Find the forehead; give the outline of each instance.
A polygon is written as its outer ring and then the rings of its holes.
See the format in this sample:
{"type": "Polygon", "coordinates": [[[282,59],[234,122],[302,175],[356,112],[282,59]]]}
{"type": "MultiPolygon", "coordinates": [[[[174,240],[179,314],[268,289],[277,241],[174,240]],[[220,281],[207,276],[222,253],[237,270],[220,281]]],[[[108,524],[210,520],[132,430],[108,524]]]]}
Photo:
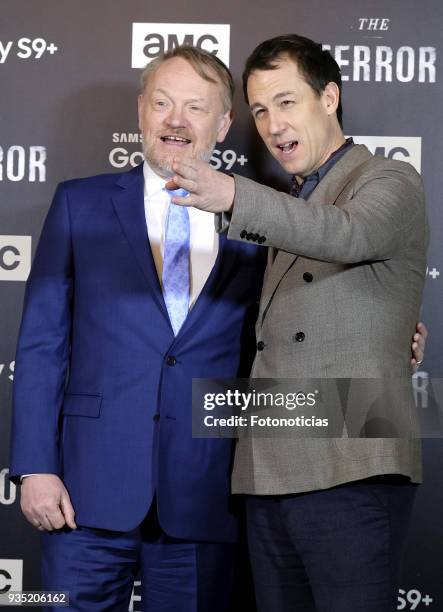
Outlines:
{"type": "Polygon", "coordinates": [[[271,88],[275,94],[275,90],[283,89],[286,90],[294,87],[303,89],[309,86],[304,77],[301,73],[296,62],[287,56],[283,56],[274,62],[276,68],[267,70],[256,69],[250,73],[247,83],[248,95],[252,95],[258,91],[265,91],[269,93],[271,88]]]}
{"type": "Polygon", "coordinates": [[[147,81],[146,90],[153,90],[159,88],[169,89],[172,93],[193,92],[193,95],[205,96],[217,91],[219,85],[206,80],[199,75],[190,63],[183,58],[179,57],[175,57],[167,60],[160,65],[149,77],[147,81]]]}

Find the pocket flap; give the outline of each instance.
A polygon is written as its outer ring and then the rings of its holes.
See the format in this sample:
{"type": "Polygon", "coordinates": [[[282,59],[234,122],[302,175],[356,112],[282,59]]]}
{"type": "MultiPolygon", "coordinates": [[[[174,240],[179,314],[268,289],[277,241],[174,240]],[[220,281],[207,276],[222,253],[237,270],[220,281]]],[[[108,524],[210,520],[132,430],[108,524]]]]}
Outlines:
{"type": "Polygon", "coordinates": [[[62,410],[63,415],[94,417],[98,417],[100,415],[102,399],[102,395],[78,394],[67,394],[64,399],[64,402],[62,410]]]}

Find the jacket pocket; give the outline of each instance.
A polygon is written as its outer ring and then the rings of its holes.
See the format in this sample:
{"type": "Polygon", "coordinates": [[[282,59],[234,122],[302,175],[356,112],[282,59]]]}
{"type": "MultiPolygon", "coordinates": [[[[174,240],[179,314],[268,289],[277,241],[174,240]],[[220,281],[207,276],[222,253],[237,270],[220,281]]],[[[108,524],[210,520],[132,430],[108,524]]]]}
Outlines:
{"type": "Polygon", "coordinates": [[[66,416],[82,416],[96,418],[100,416],[102,400],[102,395],[80,394],[67,394],[65,396],[62,410],[62,414],[66,416]]]}

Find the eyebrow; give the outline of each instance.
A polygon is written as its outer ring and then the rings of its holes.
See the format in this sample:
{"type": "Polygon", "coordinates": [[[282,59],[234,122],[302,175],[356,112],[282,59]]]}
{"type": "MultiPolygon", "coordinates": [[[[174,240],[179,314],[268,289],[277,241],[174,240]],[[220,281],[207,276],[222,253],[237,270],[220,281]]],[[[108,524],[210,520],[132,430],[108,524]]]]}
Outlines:
{"type": "MultiPolygon", "coordinates": [[[[205,98],[201,97],[200,98],[196,97],[195,98],[191,98],[186,100],[187,103],[191,102],[198,102],[203,103],[205,102],[205,98]]],[[[170,95],[167,91],[162,88],[158,88],[153,91],[153,94],[157,93],[161,93],[167,96],[168,97],[170,97],[170,95]]]]}
{"type": "MultiPolygon", "coordinates": [[[[282,98],[287,96],[288,95],[294,95],[296,92],[293,90],[289,90],[281,92],[280,92],[275,95],[272,99],[272,101],[277,101],[282,98]]],[[[258,107],[262,107],[263,106],[261,103],[257,102],[249,106],[251,111],[258,107]]]]}

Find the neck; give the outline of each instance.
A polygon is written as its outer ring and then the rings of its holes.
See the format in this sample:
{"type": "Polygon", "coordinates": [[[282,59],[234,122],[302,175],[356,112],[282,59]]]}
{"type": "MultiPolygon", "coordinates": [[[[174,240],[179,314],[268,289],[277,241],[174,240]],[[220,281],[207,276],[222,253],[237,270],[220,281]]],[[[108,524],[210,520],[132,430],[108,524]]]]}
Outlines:
{"type": "Polygon", "coordinates": [[[346,143],[346,139],[340,129],[333,141],[333,144],[331,144],[326,153],[320,164],[305,175],[296,175],[296,179],[298,183],[303,182],[304,178],[316,172],[330,159],[333,154],[337,151],[346,143]]]}

